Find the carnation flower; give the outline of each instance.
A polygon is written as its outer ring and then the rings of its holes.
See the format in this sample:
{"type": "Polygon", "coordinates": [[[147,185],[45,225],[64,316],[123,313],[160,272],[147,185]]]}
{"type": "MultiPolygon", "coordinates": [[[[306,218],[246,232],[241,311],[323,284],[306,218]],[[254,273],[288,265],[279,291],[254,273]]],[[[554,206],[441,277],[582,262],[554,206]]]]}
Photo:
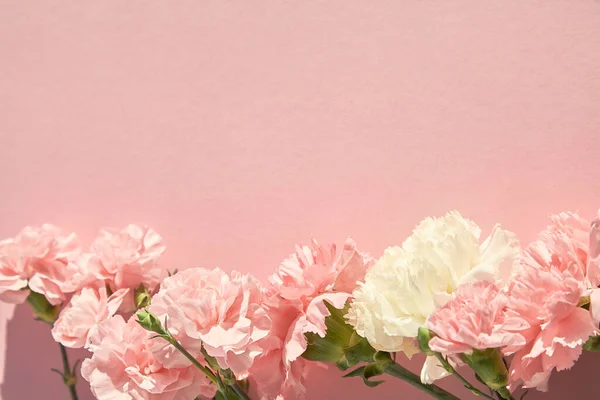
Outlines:
{"type": "Polygon", "coordinates": [[[24,303],[30,291],[26,290],[27,284],[27,276],[25,268],[25,260],[21,246],[15,243],[14,239],[7,239],[0,242],[0,301],[10,303],[17,304],[24,303]]]}
{"type": "Polygon", "coordinates": [[[269,277],[270,287],[270,299],[268,309],[275,325],[270,334],[262,343],[265,348],[265,354],[257,359],[258,365],[278,365],[277,373],[265,373],[259,367],[253,374],[258,386],[264,388],[260,390],[261,399],[270,400],[278,398],[304,398],[305,392],[303,384],[306,374],[305,361],[299,357],[308,349],[305,333],[312,332],[324,337],[326,333],[325,318],[330,314],[325,305],[325,301],[340,309],[344,307],[358,281],[363,279],[366,272],[373,262],[369,256],[359,252],[354,241],[347,239],[339,255],[334,244],[320,245],[313,239],[309,246],[296,246],[296,252],[283,261],[275,273],[269,277]]]}
{"type": "Polygon", "coordinates": [[[53,338],[58,342],[69,348],[80,348],[89,345],[89,338],[93,335],[98,324],[106,320],[115,314],[123,301],[123,297],[129,293],[129,289],[122,289],[114,293],[109,298],[106,288],[95,289],[93,288],[83,288],[81,291],[75,294],[67,305],[61,312],[59,317],[53,326],[52,331],[53,338]]]}
{"type": "Polygon", "coordinates": [[[515,234],[495,226],[488,238],[480,244],[480,228],[474,223],[464,218],[454,211],[441,218],[427,218],[418,225],[411,236],[400,246],[389,247],[367,274],[364,282],[353,293],[354,299],[347,317],[359,335],[364,336],[375,349],[389,352],[404,351],[410,356],[415,352],[414,339],[417,335],[419,327],[425,326],[428,317],[438,308],[445,304],[459,285],[471,282],[486,281],[491,282],[504,281],[509,277],[513,258],[518,254],[519,245],[515,234]]]}
{"type": "Polygon", "coordinates": [[[45,224],[40,227],[26,227],[14,238],[14,244],[10,244],[12,248],[7,258],[13,257],[10,264],[19,266],[21,279],[27,277],[29,288],[33,291],[44,295],[50,304],[57,305],[62,303],[89,281],[90,276],[86,268],[75,262],[80,253],[79,243],[74,233],[67,236],[62,236],[60,229],[52,225],[45,224]],[[20,249],[15,249],[15,245],[20,249]]]}
{"type": "Polygon", "coordinates": [[[167,270],[158,265],[157,260],[164,252],[166,248],[162,243],[162,238],[152,229],[131,224],[119,231],[108,229],[102,230],[92,245],[93,255],[89,255],[88,262],[99,280],[104,279],[113,291],[122,288],[136,288],[143,284],[149,291],[153,291],[168,274],[167,270]]]}
{"type": "MultiPolygon", "coordinates": [[[[510,346],[504,350],[507,355],[515,352],[510,368],[512,386],[522,383],[524,387],[534,387],[542,391],[547,390],[548,380],[553,369],[562,370],[571,368],[582,352],[582,346],[590,336],[598,333],[597,324],[589,311],[578,307],[580,300],[589,294],[594,285],[589,282],[595,282],[597,275],[588,275],[588,271],[592,270],[589,241],[589,223],[574,213],[562,213],[552,217],[552,224],[540,234],[539,239],[527,247],[520,258],[515,274],[511,280],[509,290],[510,299],[507,312],[515,318],[522,318],[528,326],[520,332],[526,339],[525,346],[510,346]]],[[[597,237],[592,229],[592,239],[597,241],[597,237]]],[[[597,248],[598,242],[593,242],[592,248],[597,248]]]]}
{"type": "Polygon", "coordinates": [[[301,358],[290,361],[286,351],[286,345],[291,339],[289,332],[295,321],[302,313],[300,308],[289,301],[277,296],[267,299],[266,306],[273,325],[268,336],[260,341],[264,352],[256,358],[250,372],[250,376],[257,391],[260,400],[304,399],[306,394],[304,384],[307,374],[306,362],[301,358]]]}
{"type": "Polygon", "coordinates": [[[229,275],[219,269],[209,270],[201,268],[195,268],[182,271],[164,280],[159,291],[153,298],[150,310],[162,319],[167,315],[169,328],[173,334],[199,340],[208,354],[216,359],[222,369],[230,369],[238,379],[245,379],[255,358],[263,352],[259,343],[269,332],[271,321],[262,305],[263,297],[259,282],[251,276],[233,272],[229,275]]]}
{"type": "Polygon", "coordinates": [[[151,338],[154,334],[141,327],[132,316],[127,322],[119,314],[99,325],[92,357],[82,363],[81,376],[90,383],[92,392],[98,400],[189,400],[200,396],[211,399],[216,393],[216,388],[203,373],[190,363],[186,367],[168,368],[160,362],[158,356],[163,349],[166,342],[160,338],[151,338]]]}
{"type": "Polygon", "coordinates": [[[522,345],[526,342],[521,335],[514,332],[515,328],[523,328],[519,322],[506,317],[506,306],[509,298],[492,283],[484,281],[475,283],[467,283],[459,286],[455,292],[453,298],[442,307],[434,311],[427,320],[426,327],[436,334],[429,342],[429,348],[444,355],[470,353],[474,350],[485,350],[491,348],[500,348],[510,345],[522,345]]]}

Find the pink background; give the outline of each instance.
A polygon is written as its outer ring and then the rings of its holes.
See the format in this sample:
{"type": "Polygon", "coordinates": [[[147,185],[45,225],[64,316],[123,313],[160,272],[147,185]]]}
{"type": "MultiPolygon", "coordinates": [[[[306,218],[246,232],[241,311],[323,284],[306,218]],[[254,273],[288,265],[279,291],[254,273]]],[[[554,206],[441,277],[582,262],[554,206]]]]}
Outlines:
{"type": "MultiPolygon", "coordinates": [[[[169,248],[163,262],[173,268],[204,266],[251,271],[263,278],[299,243],[312,237],[339,242],[351,234],[363,249],[377,255],[388,245],[400,242],[423,216],[441,214],[455,207],[488,230],[497,221],[529,241],[546,223],[548,213],[574,208],[591,217],[600,205],[598,136],[600,131],[600,2],[588,0],[576,1],[471,0],[243,2],[217,1],[0,1],[0,238],[14,235],[23,225],[51,222],[76,231],[88,242],[100,226],[121,226],[131,222],[147,224],[161,232],[169,248]]],[[[67,398],[59,378],[48,369],[60,366],[59,353],[44,324],[32,322],[29,309],[22,305],[8,327],[8,362],[3,392],[5,400],[67,398]]],[[[425,398],[398,380],[370,390],[357,380],[340,380],[334,371],[314,374],[309,384],[309,399],[342,398],[425,398]]],[[[548,399],[597,398],[599,355],[586,354],[574,370],[553,376],[548,399]]],[[[84,381],[79,390],[88,394],[84,381]]]]}

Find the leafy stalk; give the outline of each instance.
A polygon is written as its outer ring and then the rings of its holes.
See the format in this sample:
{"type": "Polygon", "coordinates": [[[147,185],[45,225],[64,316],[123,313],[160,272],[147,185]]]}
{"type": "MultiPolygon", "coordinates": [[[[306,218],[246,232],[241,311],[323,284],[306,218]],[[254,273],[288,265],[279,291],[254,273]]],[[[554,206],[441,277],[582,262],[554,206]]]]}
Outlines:
{"type": "Polygon", "coordinates": [[[422,383],[419,376],[398,364],[394,362],[394,363],[385,368],[385,373],[402,380],[407,383],[419,389],[428,394],[432,397],[439,400],[460,400],[458,397],[448,392],[436,385],[427,385],[422,383]]]}

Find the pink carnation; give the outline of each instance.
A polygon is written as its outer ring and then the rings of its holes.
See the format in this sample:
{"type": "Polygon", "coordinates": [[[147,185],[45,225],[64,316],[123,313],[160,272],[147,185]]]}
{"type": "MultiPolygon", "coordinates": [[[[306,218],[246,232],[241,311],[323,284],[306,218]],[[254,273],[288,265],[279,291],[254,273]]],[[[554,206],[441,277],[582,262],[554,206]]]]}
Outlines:
{"type": "Polygon", "coordinates": [[[306,303],[318,295],[333,290],[349,293],[356,287],[356,283],[363,280],[367,269],[366,264],[372,264],[372,260],[367,256],[358,252],[355,242],[351,239],[347,239],[341,255],[336,255],[336,248],[335,244],[320,245],[313,239],[310,246],[296,246],[296,252],[283,261],[275,273],[269,277],[269,282],[279,293],[281,297],[290,300],[301,300],[306,303]]]}
{"type": "Polygon", "coordinates": [[[298,316],[302,314],[300,309],[286,300],[279,297],[271,297],[266,302],[268,312],[273,324],[269,335],[260,342],[264,352],[255,361],[251,370],[250,376],[257,391],[260,400],[304,399],[306,392],[304,384],[307,375],[306,362],[302,357],[291,363],[286,354],[286,345],[291,339],[290,330],[298,316]]]}
{"type": "Polygon", "coordinates": [[[269,362],[280,367],[277,373],[264,374],[260,369],[253,373],[257,386],[263,388],[260,393],[261,399],[269,400],[279,398],[303,398],[305,391],[303,384],[306,373],[304,366],[305,361],[300,357],[307,347],[305,333],[310,332],[325,336],[326,332],[325,319],[329,314],[325,304],[325,300],[337,308],[343,308],[358,282],[363,280],[366,272],[374,262],[369,256],[358,251],[354,242],[349,238],[345,243],[341,254],[337,254],[335,245],[320,245],[313,239],[310,246],[297,246],[296,253],[287,258],[269,279],[271,299],[269,309],[275,327],[263,345],[270,350],[256,360],[258,365],[269,362]],[[281,309],[286,310],[283,318],[281,309]]]}
{"type": "Polygon", "coordinates": [[[72,348],[80,348],[89,345],[89,338],[93,335],[98,324],[106,320],[115,314],[123,301],[123,297],[129,292],[129,289],[122,289],[114,293],[108,298],[106,288],[95,289],[93,288],[83,288],[81,291],[75,294],[65,308],[62,310],[58,319],[54,324],[52,330],[52,334],[55,340],[67,347],[72,348]]]}
{"type": "Polygon", "coordinates": [[[7,239],[0,242],[0,301],[15,304],[19,304],[25,301],[30,291],[26,290],[27,284],[27,276],[25,268],[25,260],[22,249],[19,245],[15,243],[14,239],[7,239]]]}
{"type": "Polygon", "coordinates": [[[512,317],[524,319],[527,327],[519,332],[526,338],[526,345],[508,346],[505,350],[506,354],[515,353],[510,366],[511,387],[522,382],[524,387],[533,387],[543,391],[547,390],[548,380],[553,369],[558,371],[571,368],[582,352],[582,346],[590,336],[597,333],[597,324],[587,310],[577,307],[581,298],[588,295],[593,287],[589,281],[594,279],[589,273],[589,223],[573,213],[562,213],[552,217],[552,225],[542,232],[539,239],[533,243],[523,252],[509,286],[510,296],[507,313],[512,317]]]}
{"type": "Polygon", "coordinates": [[[67,300],[71,294],[77,291],[90,280],[90,275],[85,267],[80,265],[75,262],[80,253],[79,243],[74,233],[67,236],[62,236],[59,228],[45,223],[40,227],[25,227],[13,241],[21,248],[19,256],[24,266],[24,275],[29,278],[29,287],[32,291],[42,294],[53,305],[57,305],[67,300]]]}
{"type": "Polygon", "coordinates": [[[142,283],[148,290],[153,291],[168,274],[167,270],[158,266],[157,259],[165,252],[165,247],[162,243],[162,238],[152,229],[131,224],[119,231],[108,229],[102,230],[92,245],[93,256],[88,260],[97,277],[106,281],[112,290],[117,290],[121,288],[136,288],[142,283]]]}
{"type": "Polygon", "coordinates": [[[162,319],[168,315],[168,326],[174,335],[184,336],[201,342],[209,356],[215,357],[221,368],[230,369],[238,379],[246,378],[255,358],[263,352],[259,342],[269,333],[271,321],[262,305],[263,297],[259,282],[251,276],[233,272],[229,275],[219,269],[209,270],[201,268],[195,268],[182,271],[164,280],[159,291],[153,298],[150,310],[162,319]]]}
{"type": "Polygon", "coordinates": [[[430,340],[429,345],[433,351],[448,355],[452,354],[469,353],[474,349],[483,350],[490,348],[500,348],[510,345],[525,345],[525,340],[521,335],[510,330],[519,329],[523,326],[514,326],[515,322],[506,317],[506,305],[508,301],[506,294],[500,291],[495,284],[487,282],[461,284],[453,294],[453,298],[443,306],[430,315],[427,321],[427,327],[437,335],[430,340]]]}
{"type": "Polygon", "coordinates": [[[90,383],[92,392],[98,400],[189,400],[199,396],[211,399],[217,390],[202,372],[192,365],[174,368],[166,368],[157,355],[163,350],[165,342],[162,338],[151,338],[154,334],[141,327],[132,316],[127,322],[120,316],[115,316],[101,324],[95,337],[97,341],[92,348],[93,354],[91,358],[84,360],[81,369],[82,377],[90,383]]]}

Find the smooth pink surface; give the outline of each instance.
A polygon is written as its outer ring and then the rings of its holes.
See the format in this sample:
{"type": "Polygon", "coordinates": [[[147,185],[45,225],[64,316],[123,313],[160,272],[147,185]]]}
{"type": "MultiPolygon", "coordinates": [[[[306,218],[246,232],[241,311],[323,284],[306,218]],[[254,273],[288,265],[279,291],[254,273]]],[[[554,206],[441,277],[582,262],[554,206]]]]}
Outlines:
{"type": "MultiPolygon", "coordinates": [[[[0,9],[0,238],[15,235],[24,225],[51,222],[79,233],[90,242],[98,228],[144,222],[161,233],[168,248],[163,260],[173,267],[214,266],[252,272],[264,279],[301,242],[313,236],[323,242],[354,236],[360,249],[378,255],[388,244],[399,243],[422,217],[456,208],[488,230],[498,221],[528,241],[548,222],[547,214],[574,208],[590,219],[600,205],[598,136],[600,132],[600,5],[597,1],[521,0],[245,2],[49,1],[33,2],[1,0],[0,9]]],[[[21,305],[8,329],[8,362],[3,392],[5,400],[42,398],[63,399],[67,395],[58,376],[48,370],[61,364],[47,326],[32,322],[29,309],[21,305]]],[[[309,399],[346,398],[425,398],[397,380],[370,390],[358,380],[339,380],[339,372],[315,373],[309,385],[309,399]]],[[[552,376],[549,395],[532,394],[527,399],[594,399],[600,388],[597,372],[600,356],[587,353],[573,371],[552,376]]]]}

